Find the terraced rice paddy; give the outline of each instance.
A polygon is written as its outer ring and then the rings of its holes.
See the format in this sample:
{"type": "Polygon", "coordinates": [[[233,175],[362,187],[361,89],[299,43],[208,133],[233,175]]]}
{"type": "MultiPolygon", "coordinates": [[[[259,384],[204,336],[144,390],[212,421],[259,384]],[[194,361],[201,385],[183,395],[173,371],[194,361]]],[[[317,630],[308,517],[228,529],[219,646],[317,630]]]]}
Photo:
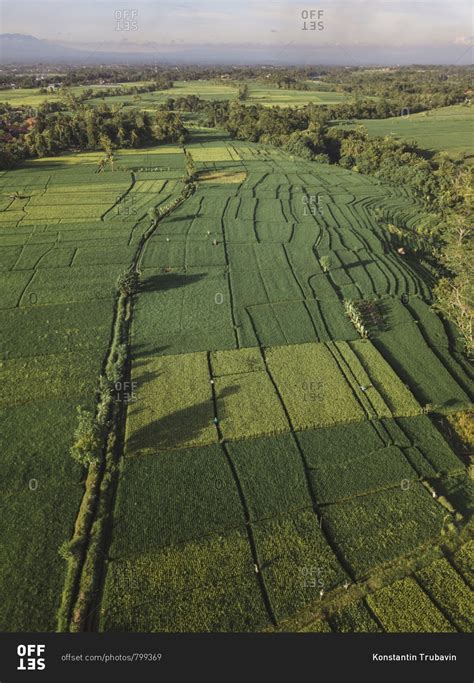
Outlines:
{"type": "MultiPolygon", "coordinates": [[[[422,552],[436,548],[456,516],[431,492],[467,481],[464,465],[432,421],[430,413],[445,414],[470,406],[473,376],[455,331],[431,309],[433,282],[409,255],[401,257],[376,217],[382,212],[408,224],[423,219],[422,209],[408,191],[331,166],[305,162],[277,150],[221,139],[217,134],[200,129],[186,147],[202,176],[193,194],[158,222],[156,230],[143,242],[151,207],[166,205],[183,190],[184,158],[181,148],[169,146],[117,153],[115,169],[96,174],[97,162],[89,155],[44,160],[0,176],[2,329],[0,414],[7,424],[2,458],[16,468],[1,468],[0,487],[16,503],[1,518],[7,560],[0,573],[0,603],[4,605],[2,628],[54,629],[66,568],[57,551],[71,537],[84,486],[84,472],[68,457],[78,405],[94,407],[100,372],[110,345],[118,275],[138,256],[142,282],[128,312],[131,330],[127,371],[134,388],[118,437],[119,473],[111,527],[100,551],[102,585],[94,600],[93,628],[101,630],[176,631],[270,630],[317,604],[322,612],[305,625],[305,631],[466,630],[470,625],[465,609],[472,570],[468,544],[448,561],[441,556],[412,573],[409,563],[422,552]],[[332,608],[331,596],[406,562],[406,577],[332,608]],[[376,309],[378,323],[363,340],[344,311],[347,298],[368,303],[376,309]],[[13,533],[19,519],[28,528],[38,505],[43,510],[35,548],[23,559],[24,537],[13,533]],[[451,597],[442,592],[445,579],[457,587],[451,597]],[[326,273],[320,265],[323,255],[331,260],[326,273]]],[[[448,491],[446,498],[463,514],[448,491]]]]}

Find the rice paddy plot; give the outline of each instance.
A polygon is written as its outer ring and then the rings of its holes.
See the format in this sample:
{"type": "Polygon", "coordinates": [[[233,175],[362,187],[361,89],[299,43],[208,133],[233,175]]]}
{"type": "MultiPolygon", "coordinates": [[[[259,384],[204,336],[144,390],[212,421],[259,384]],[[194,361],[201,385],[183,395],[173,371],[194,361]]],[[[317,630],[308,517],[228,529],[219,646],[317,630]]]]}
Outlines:
{"type": "Polygon", "coordinates": [[[382,632],[382,630],[365,605],[364,601],[360,600],[349,604],[336,612],[330,616],[330,622],[333,630],[339,633],[371,633],[382,632]]]}
{"type": "Polygon", "coordinates": [[[0,271],[6,271],[11,270],[17,261],[21,253],[22,249],[21,245],[9,245],[5,246],[2,246],[0,254],[0,271]]]}
{"type": "MultiPolygon", "coordinates": [[[[70,188],[75,189],[79,192],[89,192],[125,190],[130,187],[132,178],[129,171],[116,170],[112,171],[108,169],[101,173],[96,173],[96,167],[91,170],[90,166],[81,170],[81,163],[82,155],[78,154],[74,161],[75,168],[58,169],[51,172],[51,180],[47,188],[55,190],[59,187],[63,189],[70,188]]],[[[44,158],[44,164],[50,162],[61,161],[61,157],[44,158]]],[[[38,159],[34,162],[41,166],[43,159],[38,159]]]]}
{"type": "Polygon", "coordinates": [[[184,270],[185,264],[185,257],[187,246],[187,241],[180,236],[169,238],[162,235],[156,235],[147,242],[143,256],[142,263],[143,269],[155,269],[159,268],[180,269],[184,270]]]}
{"type": "Polygon", "coordinates": [[[332,305],[336,303],[340,305],[340,300],[338,297],[337,291],[330,280],[323,274],[319,272],[315,274],[307,274],[307,281],[313,293],[313,296],[319,301],[328,301],[332,305]]]}
{"type": "Polygon", "coordinates": [[[183,152],[179,147],[163,145],[162,147],[150,148],[143,149],[143,152],[137,149],[119,150],[116,157],[116,164],[123,170],[129,169],[134,171],[137,180],[166,180],[166,177],[174,177],[178,171],[181,178],[184,174],[185,161],[183,152]]]}
{"type": "Polygon", "coordinates": [[[474,511],[474,482],[470,477],[468,471],[465,470],[464,472],[448,475],[435,482],[435,486],[438,494],[445,496],[455,508],[459,512],[468,519],[472,518],[474,511]]]}
{"type": "Polygon", "coordinates": [[[303,511],[257,522],[252,525],[254,532],[255,544],[261,570],[272,608],[278,619],[285,617],[303,607],[308,603],[320,599],[320,591],[326,592],[343,583],[346,577],[345,573],[319,527],[318,520],[313,510],[303,511]]]}
{"type": "Polygon", "coordinates": [[[367,378],[367,388],[364,394],[372,403],[379,417],[387,417],[400,415],[411,416],[420,414],[421,408],[411,392],[400,380],[389,364],[385,362],[379,352],[373,344],[359,340],[352,342],[334,342],[336,346],[346,358],[349,365],[360,388],[365,385],[365,378],[367,378]],[[385,405],[388,410],[386,413],[385,405]]]}
{"type": "MultiPolygon", "coordinates": [[[[333,460],[344,456],[355,457],[363,455],[367,452],[373,452],[384,448],[386,444],[382,438],[378,422],[367,420],[359,423],[342,424],[330,428],[304,431],[297,434],[297,438],[304,452],[305,459],[310,469],[315,468],[321,460],[325,459],[329,463],[333,460]]],[[[312,387],[308,386],[307,391],[311,393],[312,387]]]]}
{"type": "Polygon", "coordinates": [[[411,297],[408,303],[408,307],[423,337],[432,351],[459,385],[469,396],[474,396],[474,371],[472,366],[467,360],[464,353],[456,345],[456,339],[452,342],[448,336],[442,321],[426,303],[417,297],[411,297]]]}
{"type": "Polygon", "coordinates": [[[385,136],[391,134],[404,140],[415,140],[421,148],[431,150],[436,152],[445,151],[453,158],[460,158],[463,154],[474,155],[474,145],[472,141],[472,132],[473,120],[472,107],[465,105],[452,105],[407,116],[402,116],[380,120],[362,120],[354,122],[351,126],[363,125],[367,130],[370,136],[378,135],[385,136]]]}
{"type": "Polygon", "coordinates": [[[46,241],[44,243],[24,245],[20,255],[14,265],[14,270],[32,270],[38,268],[48,268],[59,267],[65,268],[71,265],[77,250],[75,246],[60,246],[56,239],[54,242],[46,241]]]}
{"type": "Polygon", "coordinates": [[[217,433],[213,423],[214,413],[206,353],[194,353],[177,356],[154,356],[135,362],[132,366],[132,381],[136,383],[136,400],[129,405],[127,418],[126,441],[126,454],[131,455],[165,449],[209,444],[217,440],[217,433]]]}
{"type": "Polygon", "coordinates": [[[265,365],[259,349],[254,348],[239,349],[237,353],[233,350],[229,351],[217,351],[212,353],[212,360],[213,378],[219,378],[225,376],[261,371],[265,370],[265,365]]]}
{"type": "Polygon", "coordinates": [[[445,511],[430,495],[420,483],[414,483],[407,488],[399,487],[375,493],[325,507],[323,514],[323,526],[340,552],[349,564],[357,579],[361,579],[374,569],[378,567],[414,552],[421,546],[435,542],[442,530],[445,511]]]}
{"type": "Polygon", "coordinates": [[[228,463],[220,445],[211,446],[161,452],[157,451],[151,455],[127,458],[122,471],[118,497],[114,514],[114,540],[110,553],[112,557],[123,557],[152,551],[166,545],[173,545],[239,527],[245,523],[237,489],[228,463]]]}
{"type": "Polygon", "coordinates": [[[27,242],[31,234],[31,228],[18,227],[13,223],[9,223],[0,225],[3,232],[0,232],[0,245],[2,248],[2,256],[5,256],[4,248],[11,246],[21,246],[27,242]],[[3,229],[9,229],[8,233],[3,229]]]}
{"type": "Polygon", "coordinates": [[[258,242],[265,244],[270,243],[286,243],[290,241],[294,230],[294,225],[287,222],[272,222],[269,225],[268,218],[267,221],[263,220],[254,222],[254,226],[258,242]]]}
{"type": "Polygon", "coordinates": [[[419,297],[411,297],[407,299],[406,308],[410,313],[413,319],[417,320],[430,344],[431,348],[442,349],[451,349],[455,352],[462,351],[462,346],[459,346],[460,336],[459,330],[453,329],[447,320],[443,319],[432,306],[419,297]]]}
{"type": "Polygon", "coordinates": [[[246,532],[235,530],[225,534],[215,535],[184,544],[169,546],[154,552],[109,561],[101,610],[100,631],[153,632],[187,632],[254,631],[267,626],[269,622],[254,568],[254,564],[246,532]]]}
{"type": "Polygon", "coordinates": [[[251,521],[273,517],[293,511],[311,507],[311,500],[300,455],[293,437],[287,434],[277,436],[265,437],[229,442],[227,446],[243,492],[251,521]]]}
{"type": "MultiPolygon", "coordinates": [[[[289,425],[277,394],[270,379],[265,371],[243,372],[222,376],[214,379],[217,402],[217,416],[220,428],[225,439],[232,439],[247,438],[264,434],[272,434],[289,430],[289,425]]],[[[230,353],[240,354],[240,350],[236,350],[230,353]]]]}
{"type": "Polygon", "coordinates": [[[212,146],[211,145],[199,146],[189,145],[189,152],[191,153],[192,157],[195,162],[220,161],[234,161],[235,153],[232,148],[228,148],[226,145],[212,146]]]}
{"type": "Polygon", "coordinates": [[[248,85],[249,90],[247,100],[249,104],[261,104],[264,106],[301,106],[310,103],[315,105],[326,104],[326,105],[340,103],[352,99],[351,95],[334,91],[320,91],[310,86],[309,90],[301,91],[283,88],[279,88],[267,82],[256,82],[250,81],[248,85]]]}
{"type": "Polygon", "coordinates": [[[439,632],[455,632],[456,630],[439,609],[433,603],[413,578],[407,577],[368,596],[367,602],[383,626],[385,631],[389,633],[410,632],[420,632],[424,633],[439,632]]]}
{"type": "MultiPolygon", "coordinates": [[[[103,266],[99,268],[95,266],[78,266],[74,268],[60,268],[38,269],[31,280],[31,273],[17,273],[30,280],[21,298],[21,306],[29,306],[81,302],[106,299],[111,301],[116,292],[115,282],[123,267],[122,263],[103,266]]],[[[8,273],[12,275],[16,273],[8,273]]]]}
{"type": "Polygon", "coordinates": [[[104,213],[109,210],[110,204],[91,204],[89,205],[53,206],[35,206],[25,212],[25,217],[30,223],[47,222],[50,220],[58,219],[60,220],[69,218],[68,216],[86,221],[91,220],[99,220],[104,213]]]}
{"type": "Polygon", "coordinates": [[[80,399],[71,399],[67,401],[62,398],[57,398],[52,400],[31,402],[25,405],[4,406],[0,410],[0,465],[0,490],[3,496],[15,495],[39,489],[46,491],[60,485],[66,486],[80,481],[83,474],[82,468],[72,459],[69,452],[77,422],[76,404],[81,403],[80,399]]]}
{"type": "Polygon", "coordinates": [[[136,250],[135,247],[123,246],[112,246],[108,245],[104,246],[98,244],[90,247],[80,246],[75,253],[73,264],[74,268],[84,266],[97,266],[115,264],[122,264],[127,267],[132,261],[136,250]]]}
{"type": "Polygon", "coordinates": [[[148,226],[150,223],[149,210],[158,207],[165,207],[169,206],[170,200],[178,197],[179,195],[177,191],[170,187],[160,192],[136,192],[132,191],[120,198],[117,198],[117,202],[108,209],[102,216],[103,221],[107,223],[122,221],[127,221],[132,219],[139,220],[143,219],[148,220],[148,226]]]}
{"type": "Polygon", "coordinates": [[[96,350],[98,356],[104,355],[110,336],[112,325],[113,307],[109,300],[83,303],[23,307],[5,310],[0,313],[0,357],[5,360],[17,357],[53,354],[65,352],[96,350]]]}
{"type": "Polygon", "coordinates": [[[134,313],[133,341],[134,353],[141,355],[161,352],[169,354],[184,353],[194,350],[200,350],[233,348],[236,344],[231,314],[231,300],[226,273],[220,268],[198,267],[192,270],[163,273],[147,269],[142,275],[142,288],[138,297],[134,313]]]}
{"type": "Polygon", "coordinates": [[[43,194],[33,195],[28,203],[28,209],[32,209],[38,207],[58,207],[66,210],[70,207],[93,205],[113,205],[117,200],[117,190],[107,191],[93,191],[89,188],[88,192],[68,192],[63,190],[58,187],[58,191],[48,190],[43,194]]]}
{"type": "MultiPolygon", "coordinates": [[[[286,343],[293,344],[318,341],[330,341],[334,339],[350,340],[358,338],[358,334],[348,319],[340,302],[318,301],[312,298],[302,299],[296,298],[285,301],[276,301],[272,303],[247,306],[244,310],[237,308],[236,315],[241,326],[238,330],[241,345],[250,345],[259,344],[265,346],[278,346],[286,343]]],[[[234,299],[238,304],[242,292],[240,285],[238,290],[234,292],[234,299]]]]}
{"type": "Polygon", "coordinates": [[[225,247],[223,242],[209,236],[209,238],[198,240],[188,239],[186,243],[186,257],[185,264],[186,268],[212,267],[219,266],[224,267],[226,264],[225,247]]]}
{"type": "Polygon", "coordinates": [[[279,302],[301,298],[302,294],[301,287],[290,269],[280,270],[267,270],[261,271],[261,276],[267,297],[268,301],[273,302],[279,302]]]}
{"type": "Polygon", "coordinates": [[[433,410],[441,412],[447,412],[466,407],[470,404],[469,398],[437,356],[433,352],[426,343],[416,324],[398,325],[396,329],[385,332],[379,332],[373,335],[373,343],[400,378],[405,382],[419,402],[433,410]]]}
{"type": "Polygon", "coordinates": [[[295,429],[331,426],[338,423],[356,421],[364,419],[365,415],[334,360],[333,356],[324,344],[302,344],[293,346],[271,347],[266,352],[268,366],[280,392],[295,429]],[[312,387],[312,391],[305,391],[305,386],[312,387]]]}
{"type": "Polygon", "coordinates": [[[32,195],[31,204],[59,204],[62,195],[69,199],[71,204],[81,203],[88,204],[113,204],[133,186],[131,173],[115,173],[111,175],[98,175],[89,172],[79,177],[76,172],[63,173],[57,172],[51,176],[51,180],[43,194],[36,193],[32,195]]]}
{"type": "MultiPolygon", "coordinates": [[[[255,224],[253,220],[249,220],[226,218],[222,222],[222,228],[225,234],[227,245],[237,244],[251,244],[257,241],[255,224]]],[[[215,223],[211,223],[210,228],[212,231],[216,231],[215,223]]]]}
{"type": "MultiPolygon", "coordinates": [[[[316,500],[321,504],[331,503],[380,490],[398,487],[408,486],[418,478],[416,471],[412,468],[401,450],[395,446],[389,446],[372,450],[368,448],[356,450],[352,442],[349,447],[345,446],[349,435],[356,433],[356,429],[344,426],[321,430],[309,430],[298,434],[298,438],[310,467],[310,479],[316,500]],[[340,448],[327,452],[321,439],[333,429],[338,430],[341,436],[340,448]]],[[[359,425],[363,434],[368,431],[366,423],[359,425]]]]}
{"type": "Polygon", "coordinates": [[[0,307],[4,309],[13,308],[17,306],[32,276],[31,272],[21,272],[11,271],[9,272],[0,272],[0,307]]]}
{"type": "MultiPolygon", "coordinates": [[[[216,239],[221,243],[223,238],[221,222],[213,218],[211,219],[204,215],[197,215],[193,216],[183,217],[183,221],[186,226],[186,233],[188,237],[195,241],[203,238],[209,241],[216,239]]],[[[162,234],[167,234],[166,231],[162,234]]]]}
{"type": "Polygon", "coordinates": [[[26,404],[32,401],[59,398],[66,399],[83,396],[88,400],[95,393],[102,358],[94,351],[56,354],[14,358],[4,361],[0,365],[0,405],[26,404]]]}
{"type": "Polygon", "coordinates": [[[458,572],[470,587],[474,590],[474,540],[470,540],[455,551],[452,557],[453,564],[458,572]]]}
{"type": "Polygon", "coordinates": [[[132,240],[132,235],[137,232],[140,227],[143,231],[145,227],[137,221],[117,221],[112,230],[107,222],[94,223],[72,222],[70,217],[67,224],[59,223],[55,228],[55,232],[34,236],[30,239],[30,243],[36,242],[41,243],[45,241],[44,237],[53,238],[48,241],[56,241],[56,240],[66,244],[62,246],[72,246],[76,247],[80,246],[89,247],[94,243],[98,245],[114,247],[121,245],[126,246],[130,243],[134,243],[139,240],[132,240]]]}
{"type": "Polygon", "coordinates": [[[458,472],[463,469],[463,463],[453,452],[443,437],[430,420],[428,416],[420,416],[408,418],[400,418],[396,421],[410,440],[421,452],[426,460],[437,474],[446,473],[458,472]]]}
{"type": "Polygon", "coordinates": [[[286,343],[294,344],[319,340],[311,317],[303,301],[295,300],[264,305],[251,306],[246,309],[248,315],[251,320],[252,328],[255,333],[257,343],[265,346],[282,345],[286,343]]]}
{"type": "Polygon", "coordinates": [[[70,539],[83,491],[82,486],[66,485],[53,486],[39,479],[36,490],[10,491],[0,499],[0,555],[2,559],[0,566],[0,600],[2,607],[0,618],[1,631],[54,631],[56,627],[56,613],[59,607],[66,569],[66,564],[57,551],[61,544],[70,539]]]}
{"type": "Polygon", "coordinates": [[[427,594],[432,600],[458,629],[463,632],[472,633],[474,628],[474,619],[472,615],[472,592],[469,587],[446,559],[440,559],[416,573],[416,577],[427,594]]]}

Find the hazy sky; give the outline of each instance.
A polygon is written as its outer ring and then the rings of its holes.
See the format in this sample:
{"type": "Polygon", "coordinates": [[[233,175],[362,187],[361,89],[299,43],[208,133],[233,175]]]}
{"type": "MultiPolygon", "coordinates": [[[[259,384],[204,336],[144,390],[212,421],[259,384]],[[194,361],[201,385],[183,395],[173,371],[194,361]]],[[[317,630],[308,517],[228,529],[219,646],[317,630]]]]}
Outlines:
{"type": "Polygon", "coordinates": [[[347,47],[396,49],[426,46],[432,55],[434,49],[449,50],[450,55],[463,54],[472,42],[473,26],[470,0],[347,0],[342,2],[335,0],[318,1],[312,4],[298,0],[183,0],[131,0],[125,3],[106,0],[3,0],[0,32],[32,34],[36,37],[80,45],[93,43],[99,48],[108,49],[120,42],[134,50],[139,43],[151,49],[165,44],[258,44],[276,50],[295,48],[347,47]],[[303,30],[303,11],[322,10],[323,30],[303,30]],[[126,30],[126,19],[119,13],[133,9],[137,30],[126,30]]]}

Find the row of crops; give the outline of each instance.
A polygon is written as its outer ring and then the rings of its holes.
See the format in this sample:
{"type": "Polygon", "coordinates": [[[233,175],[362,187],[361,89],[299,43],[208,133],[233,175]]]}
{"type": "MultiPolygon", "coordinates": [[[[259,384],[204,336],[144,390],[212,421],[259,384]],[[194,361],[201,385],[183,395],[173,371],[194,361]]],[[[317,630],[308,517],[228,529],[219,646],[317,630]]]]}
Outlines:
{"type": "Polygon", "coordinates": [[[137,362],[131,371],[136,390],[136,399],[128,410],[127,433],[134,450],[143,451],[150,444],[152,448],[161,448],[204,445],[219,438],[211,422],[215,416],[226,441],[297,429],[332,427],[337,424],[372,419],[419,415],[422,409],[370,342],[357,341],[325,344],[314,343],[270,348],[261,354],[255,349],[147,357],[137,362]],[[361,362],[370,368],[368,373],[361,362]],[[211,395],[215,394],[215,406],[211,395]]]}
{"type": "MultiPolygon", "coordinates": [[[[446,457],[443,467],[460,469],[455,457],[426,418],[410,418],[401,423],[386,422],[376,426],[368,421],[361,425],[258,438],[142,454],[127,451],[116,505],[114,537],[109,554],[108,571],[101,613],[101,629],[137,630],[248,630],[269,626],[271,617],[279,621],[318,599],[321,590],[329,594],[364,578],[379,567],[413,553],[442,534],[449,515],[425,489],[409,459],[419,465],[424,459],[421,449],[438,458],[446,457]],[[420,434],[416,446],[383,445],[377,426],[389,436],[399,431],[405,444],[408,435],[420,434]]],[[[466,620],[468,590],[458,578],[461,601],[458,610],[466,620]]],[[[411,629],[407,619],[392,627],[387,620],[386,630],[411,629]]],[[[435,630],[436,620],[429,630],[435,630]]]]}
{"type": "Polygon", "coordinates": [[[375,209],[399,200],[413,212],[410,196],[345,171],[292,159],[284,153],[242,143],[223,144],[212,137],[188,146],[199,170],[206,171],[193,196],[167,218],[146,245],[142,263],[143,286],[134,303],[131,376],[135,395],[128,406],[123,461],[114,514],[114,525],[97,627],[102,630],[179,631],[225,631],[270,629],[316,604],[325,615],[309,621],[306,631],[465,630],[469,570],[453,567],[459,591],[449,607],[435,576],[447,567],[441,558],[417,576],[410,575],[364,597],[351,597],[351,587],[363,584],[374,573],[436,544],[452,525],[456,515],[438,502],[436,487],[464,477],[464,466],[426,415],[428,402],[450,411],[468,405],[473,381],[456,334],[431,311],[431,281],[408,259],[400,259],[377,220],[375,209]],[[375,300],[381,324],[363,341],[345,313],[343,298],[375,300]],[[346,595],[345,607],[335,608],[332,596],[346,595]],[[327,273],[320,264],[323,255],[332,259],[327,273]]]}

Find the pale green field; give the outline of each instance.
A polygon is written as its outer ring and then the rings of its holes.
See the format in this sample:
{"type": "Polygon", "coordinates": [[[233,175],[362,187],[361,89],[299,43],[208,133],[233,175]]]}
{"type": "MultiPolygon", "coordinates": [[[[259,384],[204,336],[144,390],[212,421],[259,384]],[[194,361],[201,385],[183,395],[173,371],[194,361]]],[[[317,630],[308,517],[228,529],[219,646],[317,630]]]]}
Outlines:
{"type": "Polygon", "coordinates": [[[303,91],[286,89],[280,89],[270,84],[263,84],[259,82],[249,83],[248,97],[245,101],[266,106],[302,106],[306,104],[311,103],[318,105],[324,104],[328,105],[337,104],[354,99],[346,93],[330,92],[325,92],[314,90],[303,91]]]}
{"type": "MultiPolygon", "coordinates": [[[[0,90],[0,103],[8,103],[12,105],[27,105],[36,107],[46,100],[51,102],[58,101],[60,97],[58,92],[46,93],[40,93],[38,88],[25,88],[21,89],[14,89],[0,90]]],[[[75,95],[80,95],[85,89],[102,90],[109,88],[113,89],[122,85],[125,87],[140,86],[146,85],[148,82],[141,82],[120,83],[105,85],[76,86],[69,88],[70,92],[75,95]]]]}
{"type": "Polygon", "coordinates": [[[370,135],[392,135],[405,139],[415,140],[421,148],[437,152],[444,151],[454,157],[458,157],[464,153],[468,155],[474,155],[474,108],[466,105],[455,105],[402,117],[391,118],[380,120],[357,120],[352,124],[343,125],[347,128],[362,125],[366,127],[370,135]]]}
{"type": "MultiPolygon", "coordinates": [[[[171,97],[175,98],[195,95],[205,100],[226,100],[235,99],[237,92],[237,85],[226,81],[198,80],[196,81],[175,81],[173,88],[154,92],[131,95],[114,96],[103,98],[94,98],[88,101],[93,105],[105,100],[109,105],[123,103],[147,110],[151,110],[171,97]]],[[[335,104],[352,99],[350,95],[344,93],[330,92],[320,92],[315,90],[303,91],[283,89],[278,89],[275,85],[258,82],[249,82],[248,96],[244,102],[269,106],[302,106],[309,103],[317,104],[335,104]]],[[[39,106],[44,100],[53,101],[59,101],[59,93],[41,94],[37,88],[29,89],[5,90],[0,91],[0,102],[7,102],[13,105],[20,105],[39,106]]],[[[70,88],[71,93],[78,95],[87,88],[102,90],[108,87],[119,87],[119,83],[112,86],[79,86],[70,88]]],[[[144,82],[122,84],[126,88],[135,85],[144,85],[144,82]]]]}

